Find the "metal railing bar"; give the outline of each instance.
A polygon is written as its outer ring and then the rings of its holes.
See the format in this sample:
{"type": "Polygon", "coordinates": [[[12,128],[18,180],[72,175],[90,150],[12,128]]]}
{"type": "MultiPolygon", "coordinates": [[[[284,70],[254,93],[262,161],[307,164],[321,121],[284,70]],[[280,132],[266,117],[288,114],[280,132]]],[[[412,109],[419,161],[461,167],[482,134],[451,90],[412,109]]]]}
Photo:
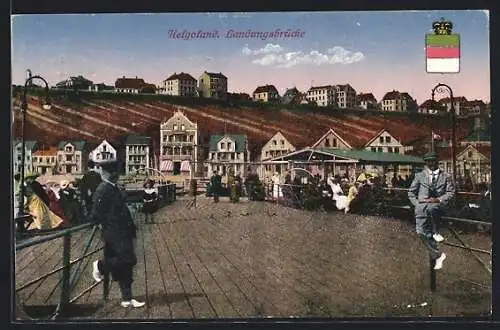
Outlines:
{"type": "Polygon", "coordinates": [[[487,226],[491,226],[492,224],[491,222],[487,222],[475,220],[461,218],[457,218],[453,217],[443,216],[442,219],[445,220],[452,221],[463,222],[473,224],[483,225],[487,226]]]}
{"type": "Polygon", "coordinates": [[[452,228],[448,228],[448,229],[461,244],[472,254],[475,258],[485,269],[491,276],[492,272],[492,271],[484,262],[475,252],[471,250],[470,246],[469,246],[461,239],[456,231],[452,228]]]}
{"type": "MultiPolygon", "coordinates": [[[[69,282],[70,280],[69,288],[70,286],[70,293],[71,292],[79,278],[78,273],[81,267],[83,258],[79,258],[78,262],[79,261],[80,261],[70,276],[69,282]]],[[[84,257],[86,255],[93,242],[93,240],[98,228],[96,225],[92,230],[91,234],[88,239],[84,248],[83,253],[84,257]]],[[[70,262],[70,266],[74,263],[70,262]]]]}
{"type": "Polygon", "coordinates": [[[21,250],[28,247],[45,242],[58,238],[65,236],[67,234],[73,233],[93,226],[98,225],[94,223],[87,223],[70,228],[61,230],[56,233],[47,235],[42,237],[38,237],[31,239],[26,240],[16,244],[16,251],[21,250]]]}
{"type": "Polygon", "coordinates": [[[104,282],[102,281],[98,282],[95,282],[89,287],[84,290],[76,296],[69,301],[70,304],[81,298],[84,294],[88,292],[98,285],[104,282]]]}
{"type": "Polygon", "coordinates": [[[442,244],[448,245],[451,246],[474,251],[490,255],[493,253],[490,251],[485,250],[471,247],[468,248],[461,245],[450,242],[443,241],[442,244]]]}
{"type": "MultiPolygon", "coordinates": [[[[60,271],[65,267],[61,266],[57,268],[29,282],[25,284],[19,288],[16,288],[16,292],[20,291],[48,277],[49,276],[54,274],[60,271]]],[[[70,262],[70,264],[72,264],[81,260],[102,250],[104,248],[101,246],[95,250],[88,253],[70,262]]]]}

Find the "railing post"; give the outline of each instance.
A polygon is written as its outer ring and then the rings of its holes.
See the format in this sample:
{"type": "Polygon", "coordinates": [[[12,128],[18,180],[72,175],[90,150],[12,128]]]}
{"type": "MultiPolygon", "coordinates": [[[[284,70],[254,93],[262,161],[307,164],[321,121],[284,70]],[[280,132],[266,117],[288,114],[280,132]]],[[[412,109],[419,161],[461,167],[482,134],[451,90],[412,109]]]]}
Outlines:
{"type": "Polygon", "coordinates": [[[435,292],[436,290],[436,272],[434,268],[436,263],[436,260],[431,257],[433,256],[429,255],[430,276],[430,288],[432,292],[435,292]]]}
{"type": "Polygon", "coordinates": [[[71,233],[67,233],[67,234],[63,236],[63,265],[64,267],[62,271],[61,291],[60,302],[60,313],[64,313],[69,303],[70,289],[70,267],[71,245],[71,233]]]}

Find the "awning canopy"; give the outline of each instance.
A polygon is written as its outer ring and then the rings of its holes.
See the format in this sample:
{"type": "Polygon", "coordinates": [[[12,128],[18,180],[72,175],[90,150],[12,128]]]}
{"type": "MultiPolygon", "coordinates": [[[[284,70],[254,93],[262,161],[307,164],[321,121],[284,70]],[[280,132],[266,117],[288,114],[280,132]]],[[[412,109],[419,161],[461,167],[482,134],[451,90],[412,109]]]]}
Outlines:
{"type": "Polygon", "coordinates": [[[181,162],[181,164],[180,171],[185,172],[189,172],[190,170],[190,164],[189,160],[185,160],[181,162]]]}
{"type": "Polygon", "coordinates": [[[167,171],[173,171],[173,161],[169,160],[162,160],[160,166],[160,171],[164,172],[167,171]]]}
{"type": "Polygon", "coordinates": [[[375,152],[368,150],[353,150],[349,149],[321,148],[316,149],[310,148],[306,148],[281,156],[277,157],[265,162],[272,164],[279,161],[287,161],[313,163],[354,163],[380,165],[399,164],[413,164],[418,165],[426,163],[422,158],[411,155],[403,155],[395,153],[379,152],[375,152]]]}

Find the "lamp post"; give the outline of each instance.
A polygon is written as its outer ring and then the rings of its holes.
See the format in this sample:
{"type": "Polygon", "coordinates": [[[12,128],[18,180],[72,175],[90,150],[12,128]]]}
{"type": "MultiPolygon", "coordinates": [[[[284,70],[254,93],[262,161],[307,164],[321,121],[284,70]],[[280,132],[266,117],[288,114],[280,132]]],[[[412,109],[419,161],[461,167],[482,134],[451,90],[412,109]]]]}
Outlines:
{"type": "Polygon", "coordinates": [[[432,98],[433,104],[435,101],[435,93],[442,93],[446,90],[449,92],[451,105],[450,109],[452,122],[452,142],[451,146],[452,160],[452,173],[453,181],[456,182],[456,116],[454,104],[453,89],[452,91],[451,87],[445,84],[440,83],[432,89],[432,98]]]}
{"type": "Polygon", "coordinates": [[[26,136],[25,132],[26,124],[26,119],[28,107],[27,94],[28,86],[31,86],[34,79],[38,79],[43,81],[45,85],[45,92],[46,96],[45,103],[41,106],[45,110],[51,110],[51,105],[49,93],[49,87],[47,81],[39,75],[31,76],[31,70],[30,73],[29,77],[26,79],[22,96],[22,104],[21,108],[22,112],[22,132],[21,155],[21,162],[20,185],[20,196],[18,212],[18,217],[22,217],[25,216],[24,209],[25,186],[24,182],[25,178],[25,140],[26,136]]]}

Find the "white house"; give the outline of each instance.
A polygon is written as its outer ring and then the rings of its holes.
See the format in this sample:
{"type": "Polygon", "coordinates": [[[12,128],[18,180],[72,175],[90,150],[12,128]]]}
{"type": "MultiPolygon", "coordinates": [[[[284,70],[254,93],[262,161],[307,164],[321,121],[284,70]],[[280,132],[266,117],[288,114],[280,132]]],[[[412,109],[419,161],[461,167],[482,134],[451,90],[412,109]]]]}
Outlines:
{"type": "MultiPolygon", "coordinates": [[[[89,159],[95,162],[105,161],[106,160],[110,160],[117,161],[117,150],[106,140],[104,140],[93,150],[89,153],[89,159]]],[[[94,170],[99,171],[101,170],[101,167],[97,164],[95,164],[93,168],[94,170]]]]}
{"type": "Polygon", "coordinates": [[[185,115],[180,111],[176,111],[173,116],[166,121],[160,124],[160,171],[169,175],[188,175],[195,174],[202,168],[198,163],[199,153],[201,149],[198,145],[198,127],[197,123],[193,122],[185,115]],[[190,167],[193,163],[193,168],[190,167]]]}
{"type": "MultiPolygon", "coordinates": [[[[261,150],[260,160],[264,162],[273,158],[285,155],[296,150],[295,146],[291,144],[289,140],[284,136],[282,132],[278,131],[266,143],[261,150]]],[[[267,178],[272,176],[276,172],[282,174],[287,168],[287,164],[265,164],[260,167],[259,174],[261,178],[267,178]]]]}
{"type": "Polygon", "coordinates": [[[335,88],[335,93],[336,101],[338,105],[339,108],[354,108],[356,105],[356,92],[354,88],[349,84],[344,84],[346,85],[338,85],[334,86],[335,88]]]}
{"type": "Polygon", "coordinates": [[[151,138],[134,134],[132,134],[127,136],[125,143],[125,172],[126,174],[150,167],[150,150],[151,138]]]}
{"type": "Polygon", "coordinates": [[[189,74],[183,72],[179,73],[175,73],[163,81],[163,85],[161,89],[163,94],[177,96],[188,96],[192,97],[197,96],[197,80],[189,74]]]}
{"type": "Polygon", "coordinates": [[[59,174],[83,174],[86,166],[87,161],[87,157],[85,151],[86,145],[86,141],[62,141],[58,143],[57,152],[57,170],[59,174]]]}
{"type": "Polygon", "coordinates": [[[327,106],[332,106],[336,105],[336,91],[335,86],[328,85],[326,86],[320,86],[312,87],[307,91],[306,96],[307,100],[314,103],[318,106],[326,107],[327,106]]]}
{"type": "Polygon", "coordinates": [[[235,175],[239,174],[242,177],[246,176],[246,168],[245,164],[250,160],[250,154],[247,143],[247,136],[243,134],[226,134],[222,135],[212,135],[210,139],[209,150],[209,156],[206,162],[209,176],[215,171],[220,172],[223,176],[228,174],[229,169],[232,168],[235,175]]]}

